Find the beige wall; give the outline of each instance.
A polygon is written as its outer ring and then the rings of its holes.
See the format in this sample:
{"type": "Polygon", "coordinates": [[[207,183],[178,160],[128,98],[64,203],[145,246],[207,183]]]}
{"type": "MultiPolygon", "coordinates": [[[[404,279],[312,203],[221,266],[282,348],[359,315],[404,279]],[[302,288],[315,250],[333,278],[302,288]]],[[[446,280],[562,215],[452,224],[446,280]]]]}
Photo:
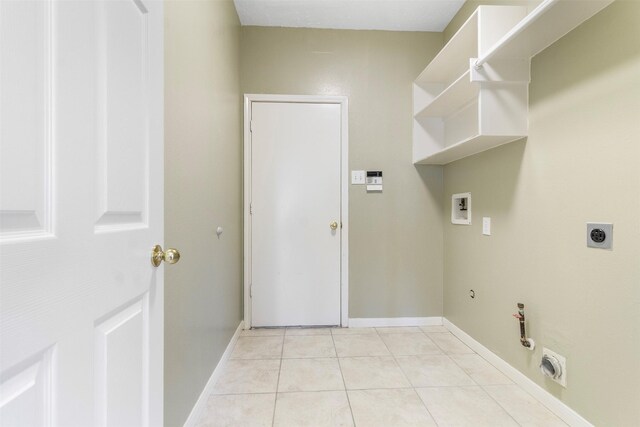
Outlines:
{"type": "Polygon", "coordinates": [[[384,193],[367,195],[363,186],[350,186],[350,317],[440,316],[442,312],[442,169],[438,167],[412,167],[411,162],[411,83],[442,46],[442,33],[412,33],[243,27],[241,46],[242,92],[247,93],[346,95],[349,99],[349,169],[384,170],[384,193]]]}
{"type": "Polygon", "coordinates": [[[239,23],[232,0],[191,1],[187,0],[174,0],[165,2],[165,244],[180,249],[183,257],[177,265],[165,266],[166,277],[165,326],[165,426],[182,426],[241,320],[242,258],[242,188],[241,97],[239,89],[239,23]],[[218,240],[214,231],[218,225],[224,227],[224,232],[218,240]]]}
{"type": "Polygon", "coordinates": [[[640,236],[640,1],[618,1],[533,59],[530,93],[529,138],[445,166],[445,217],[450,218],[450,199],[453,192],[472,192],[473,226],[454,226],[445,220],[445,251],[444,314],[448,319],[598,426],[640,426],[640,248],[638,244],[640,236]],[[543,345],[567,357],[568,387],[564,389],[541,376],[538,367],[543,345]],[[588,221],[614,222],[613,251],[586,248],[586,225],[588,221]],[[520,346],[518,324],[512,317],[518,301],[526,305],[529,332],[539,345],[533,354],[520,346]],[[492,218],[492,237],[481,236],[483,215],[492,218]],[[468,289],[476,290],[476,299],[468,298],[468,289]]]}

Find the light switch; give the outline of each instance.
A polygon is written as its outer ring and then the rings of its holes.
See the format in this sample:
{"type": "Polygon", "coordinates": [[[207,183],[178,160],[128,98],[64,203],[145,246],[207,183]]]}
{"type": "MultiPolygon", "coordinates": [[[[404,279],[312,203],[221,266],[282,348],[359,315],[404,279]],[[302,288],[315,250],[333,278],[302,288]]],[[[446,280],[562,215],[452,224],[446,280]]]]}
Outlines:
{"type": "Polygon", "coordinates": [[[491,218],[489,217],[483,217],[483,231],[482,229],[483,234],[488,236],[491,235],[491,218]]]}
{"type": "Polygon", "coordinates": [[[352,179],[351,184],[354,185],[361,185],[365,184],[365,171],[363,170],[352,170],[352,176],[351,174],[352,179]]]}

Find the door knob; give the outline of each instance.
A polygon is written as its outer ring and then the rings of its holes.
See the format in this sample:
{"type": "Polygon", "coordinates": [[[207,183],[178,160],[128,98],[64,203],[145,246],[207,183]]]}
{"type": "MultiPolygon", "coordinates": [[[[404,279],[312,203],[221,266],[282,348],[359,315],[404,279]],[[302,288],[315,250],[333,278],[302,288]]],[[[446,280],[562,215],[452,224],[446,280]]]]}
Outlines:
{"type": "Polygon", "coordinates": [[[330,223],[330,226],[331,230],[336,230],[338,227],[338,222],[336,221],[334,221],[330,223]]]}
{"type": "Polygon", "coordinates": [[[169,248],[165,252],[160,245],[155,245],[152,251],[151,258],[151,262],[154,267],[158,267],[164,261],[169,264],[173,264],[177,263],[180,259],[180,254],[178,250],[173,248],[169,248]]]}

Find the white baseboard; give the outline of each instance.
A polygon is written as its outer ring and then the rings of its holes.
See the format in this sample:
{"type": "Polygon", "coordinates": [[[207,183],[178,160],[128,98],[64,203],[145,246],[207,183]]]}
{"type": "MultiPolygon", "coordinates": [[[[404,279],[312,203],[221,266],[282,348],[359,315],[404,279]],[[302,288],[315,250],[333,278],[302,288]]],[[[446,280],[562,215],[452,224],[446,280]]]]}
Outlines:
{"type": "Polygon", "coordinates": [[[572,409],[504,360],[445,318],[443,318],[443,324],[449,331],[491,364],[499,370],[515,383],[534,397],[565,422],[571,426],[580,427],[593,427],[593,425],[572,409]]]}
{"type": "Polygon", "coordinates": [[[233,349],[244,326],[244,321],[241,321],[213,372],[184,424],[184,427],[192,427],[196,425],[205,409],[207,405],[208,398],[212,394],[212,390],[219,377],[221,374],[223,366],[229,358],[233,349]]]}
{"type": "Polygon", "coordinates": [[[442,325],[442,317],[398,317],[394,318],[349,318],[349,327],[386,327],[419,326],[433,326],[442,325]]]}

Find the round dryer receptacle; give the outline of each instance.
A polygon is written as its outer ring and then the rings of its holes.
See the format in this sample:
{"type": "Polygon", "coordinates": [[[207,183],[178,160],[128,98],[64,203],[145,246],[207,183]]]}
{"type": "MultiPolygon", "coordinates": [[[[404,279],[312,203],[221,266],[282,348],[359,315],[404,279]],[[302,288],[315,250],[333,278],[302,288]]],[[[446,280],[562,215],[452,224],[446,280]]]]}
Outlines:
{"type": "Polygon", "coordinates": [[[606,239],[606,235],[605,231],[599,228],[595,228],[590,232],[590,236],[591,240],[597,243],[602,243],[606,239]]]}
{"type": "Polygon", "coordinates": [[[562,374],[562,367],[559,361],[555,357],[545,354],[542,358],[540,365],[541,372],[546,376],[554,379],[558,379],[562,374]]]}

